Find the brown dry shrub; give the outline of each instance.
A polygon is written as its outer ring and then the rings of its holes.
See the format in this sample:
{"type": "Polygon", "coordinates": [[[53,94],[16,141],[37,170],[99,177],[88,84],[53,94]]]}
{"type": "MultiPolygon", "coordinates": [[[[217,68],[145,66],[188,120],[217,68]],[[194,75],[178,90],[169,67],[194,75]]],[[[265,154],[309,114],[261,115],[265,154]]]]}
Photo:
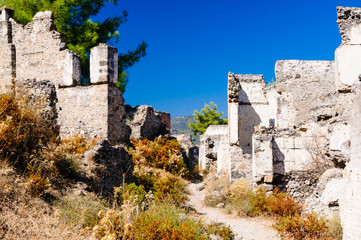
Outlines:
{"type": "Polygon", "coordinates": [[[25,109],[24,104],[18,104],[12,95],[0,95],[0,158],[7,161],[11,164],[19,167],[24,170],[27,166],[33,154],[35,154],[45,147],[48,143],[57,139],[57,132],[45,118],[44,118],[34,109],[37,107],[30,104],[29,103],[25,109]]]}
{"type": "Polygon", "coordinates": [[[297,213],[293,216],[282,217],[278,218],[277,222],[275,225],[275,229],[281,233],[281,237],[288,239],[303,240],[329,240],[333,239],[329,233],[327,225],[327,221],[324,217],[320,217],[317,213],[304,213],[304,217],[297,213]]]}
{"type": "Polygon", "coordinates": [[[272,215],[281,216],[279,217],[293,216],[296,214],[300,214],[302,209],[302,205],[297,202],[296,200],[286,193],[279,190],[280,189],[276,189],[272,192],[274,193],[268,197],[267,202],[267,211],[272,215]]]}
{"type": "Polygon", "coordinates": [[[163,169],[175,175],[188,178],[190,175],[186,165],[183,160],[181,153],[181,148],[179,142],[175,139],[162,138],[158,138],[153,141],[147,139],[137,140],[132,139],[131,142],[134,147],[129,149],[129,153],[131,153],[133,157],[133,162],[137,165],[145,165],[157,168],[163,169]]]}

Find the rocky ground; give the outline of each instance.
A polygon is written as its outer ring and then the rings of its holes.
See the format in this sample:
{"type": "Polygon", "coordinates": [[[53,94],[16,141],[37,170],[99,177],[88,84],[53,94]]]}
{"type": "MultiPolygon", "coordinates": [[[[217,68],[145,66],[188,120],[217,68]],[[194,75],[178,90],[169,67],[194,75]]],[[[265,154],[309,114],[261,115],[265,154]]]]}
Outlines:
{"type": "Polygon", "coordinates": [[[197,211],[201,216],[204,221],[209,222],[222,222],[230,226],[236,235],[236,240],[276,240],[281,239],[277,236],[277,232],[272,228],[272,223],[266,219],[260,218],[243,218],[237,217],[230,215],[225,214],[221,209],[213,208],[204,206],[202,202],[202,198],[205,194],[204,191],[198,191],[198,186],[202,183],[192,183],[188,186],[189,196],[189,205],[197,211]]]}

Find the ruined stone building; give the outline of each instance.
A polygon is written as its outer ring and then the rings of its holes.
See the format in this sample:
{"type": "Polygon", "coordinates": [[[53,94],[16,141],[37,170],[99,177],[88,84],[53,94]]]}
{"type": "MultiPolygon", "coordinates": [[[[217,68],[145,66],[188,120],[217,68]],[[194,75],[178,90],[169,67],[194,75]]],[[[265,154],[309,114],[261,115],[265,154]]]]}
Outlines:
{"type": "Polygon", "coordinates": [[[343,43],[335,50],[335,61],[315,61],[285,60],[277,61],[275,66],[276,84],[267,87],[262,75],[228,74],[228,126],[211,126],[201,138],[199,153],[199,168],[208,168],[213,162],[217,167],[217,172],[229,172],[231,182],[243,177],[253,184],[262,185],[271,189],[275,186],[285,189],[297,199],[306,203],[309,209],[329,214],[337,212],[340,203],[344,239],[361,239],[361,233],[361,166],[361,129],[360,125],[361,103],[358,84],[361,79],[361,8],[337,7],[337,20],[343,43]],[[356,99],[354,89],[357,89],[356,99]]]}
{"type": "Polygon", "coordinates": [[[14,93],[20,95],[26,93],[35,99],[42,97],[46,99],[46,107],[48,112],[53,112],[49,114],[59,127],[60,136],[72,136],[76,134],[80,134],[86,137],[97,137],[108,139],[111,144],[126,143],[131,135],[136,138],[144,137],[153,138],[162,134],[169,133],[170,125],[170,114],[162,112],[157,112],[148,106],[142,106],[135,108],[128,107],[128,114],[125,108],[122,93],[116,86],[118,75],[118,56],[117,49],[102,43],[90,51],[90,84],[84,86],[80,84],[81,74],[79,57],[67,48],[66,44],[62,41],[61,34],[57,32],[53,23],[52,12],[39,12],[34,16],[33,21],[24,26],[19,24],[10,18],[13,10],[2,6],[0,13],[0,93],[14,93]],[[137,116],[138,124],[132,124],[133,116],[137,116]],[[139,110],[145,108],[149,111],[139,110]]]}

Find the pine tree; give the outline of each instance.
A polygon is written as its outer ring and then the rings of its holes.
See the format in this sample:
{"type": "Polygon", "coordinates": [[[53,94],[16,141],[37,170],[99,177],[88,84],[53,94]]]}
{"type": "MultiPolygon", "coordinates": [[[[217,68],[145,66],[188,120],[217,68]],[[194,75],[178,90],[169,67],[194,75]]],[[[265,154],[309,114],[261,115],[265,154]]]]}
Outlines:
{"type": "Polygon", "coordinates": [[[195,110],[193,115],[194,117],[194,123],[190,120],[188,124],[189,127],[192,131],[194,135],[199,134],[197,133],[203,134],[207,129],[210,125],[223,125],[228,124],[228,120],[220,117],[224,114],[222,113],[218,113],[217,109],[217,105],[212,102],[209,103],[211,104],[205,104],[204,108],[199,112],[195,110]]]}

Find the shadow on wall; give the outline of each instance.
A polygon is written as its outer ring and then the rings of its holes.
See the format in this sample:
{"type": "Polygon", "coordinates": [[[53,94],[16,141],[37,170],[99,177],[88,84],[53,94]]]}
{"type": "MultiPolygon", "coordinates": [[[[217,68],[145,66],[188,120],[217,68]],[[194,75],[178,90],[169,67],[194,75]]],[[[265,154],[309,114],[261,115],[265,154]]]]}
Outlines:
{"type": "Polygon", "coordinates": [[[273,171],[274,179],[274,183],[281,183],[282,179],[281,179],[285,174],[285,157],[283,153],[281,151],[277,143],[273,137],[271,142],[272,144],[273,166],[273,171]]]}
{"type": "Polygon", "coordinates": [[[250,101],[248,96],[246,92],[243,90],[241,86],[240,85],[239,92],[239,140],[240,146],[243,150],[244,153],[248,154],[252,154],[252,136],[255,130],[255,126],[259,126],[261,122],[261,119],[254,107],[250,101]]]}

